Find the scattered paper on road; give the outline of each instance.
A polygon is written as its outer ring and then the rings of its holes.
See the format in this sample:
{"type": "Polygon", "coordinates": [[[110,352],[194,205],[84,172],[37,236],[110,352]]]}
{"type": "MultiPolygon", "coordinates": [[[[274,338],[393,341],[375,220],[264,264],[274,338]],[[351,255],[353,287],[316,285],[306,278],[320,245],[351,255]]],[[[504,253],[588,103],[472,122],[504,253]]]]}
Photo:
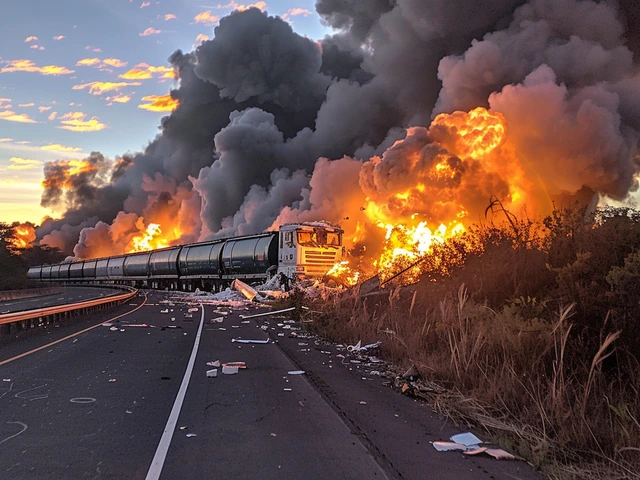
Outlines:
{"type": "Polygon", "coordinates": [[[270,342],[269,339],[262,340],[254,339],[234,339],[236,338],[232,339],[232,342],[238,343],[251,344],[266,344],[270,342]]]}

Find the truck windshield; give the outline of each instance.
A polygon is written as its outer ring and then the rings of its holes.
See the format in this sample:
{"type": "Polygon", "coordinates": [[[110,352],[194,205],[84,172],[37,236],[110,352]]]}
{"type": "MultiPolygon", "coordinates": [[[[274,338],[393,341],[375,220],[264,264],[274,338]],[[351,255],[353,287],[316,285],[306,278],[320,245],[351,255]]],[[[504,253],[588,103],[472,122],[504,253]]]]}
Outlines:
{"type": "Polygon", "coordinates": [[[317,230],[313,231],[297,231],[297,238],[298,244],[305,246],[332,246],[339,247],[341,244],[341,235],[337,232],[328,232],[324,230],[317,230]]]}

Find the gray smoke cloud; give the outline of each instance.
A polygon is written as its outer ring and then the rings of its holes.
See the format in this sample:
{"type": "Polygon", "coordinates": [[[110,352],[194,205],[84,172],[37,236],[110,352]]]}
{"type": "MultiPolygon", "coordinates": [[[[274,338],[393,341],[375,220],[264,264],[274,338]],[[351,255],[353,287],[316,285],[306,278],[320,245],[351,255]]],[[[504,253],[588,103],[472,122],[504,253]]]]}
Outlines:
{"type": "MultiPolygon", "coordinates": [[[[468,211],[483,210],[490,195],[511,199],[508,174],[463,155],[455,140],[461,132],[432,123],[439,115],[485,107],[501,114],[507,123],[509,140],[491,161],[499,165],[514,150],[525,179],[550,196],[602,194],[621,199],[636,188],[640,118],[639,60],[640,48],[640,7],[631,0],[599,2],[587,0],[499,0],[488,4],[469,0],[317,0],[316,8],[323,21],[336,32],[318,43],[296,34],[288,23],[253,8],[222,18],[211,39],[191,53],[174,52],[169,61],[180,73],[179,86],[170,94],[181,102],[178,108],[162,120],[160,133],[143,151],[120,158],[110,180],[87,179],[88,188],[65,203],[65,189],[50,189],[42,202],[68,206],[64,219],[46,221],[37,232],[62,245],[90,218],[95,218],[123,233],[134,219],[178,219],[181,241],[253,233],[286,221],[325,219],[348,226],[367,223],[366,198],[379,200],[390,209],[404,207],[392,199],[400,190],[415,192],[426,217],[436,222],[438,215],[449,215],[458,205],[431,206],[447,192],[467,192],[461,197],[468,211]],[[438,164],[455,172],[447,181],[431,174],[438,164]]],[[[95,221],[84,233],[78,255],[92,255],[93,236],[123,239],[95,221]]]]}

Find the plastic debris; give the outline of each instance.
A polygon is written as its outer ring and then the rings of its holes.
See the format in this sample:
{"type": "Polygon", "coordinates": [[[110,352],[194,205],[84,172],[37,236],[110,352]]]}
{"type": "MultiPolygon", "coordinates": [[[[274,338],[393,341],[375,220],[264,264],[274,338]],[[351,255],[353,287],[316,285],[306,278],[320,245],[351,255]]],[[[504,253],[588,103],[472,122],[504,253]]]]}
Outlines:
{"type": "Polygon", "coordinates": [[[162,310],[159,312],[165,314],[170,312],[169,311],[167,308],[166,308],[162,310]]]}
{"type": "Polygon", "coordinates": [[[362,405],[366,405],[366,402],[364,401],[360,401],[359,404],[362,405]]]}
{"type": "Polygon", "coordinates": [[[185,435],[187,436],[186,437],[190,438],[198,436],[196,435],[198,434],[190,433],[185,435]]]}
{"type": "Polygon", "coordinates": [[[224,319],[224,317],[218,317],[211,319],[210,323],[222,323],[224,319]]]}
{"type": "Polygon", "coordinates": [[[300,375],[305,373],[305,371],[301,370],[297,370],[293,371],[289,371],[288,374],[289,375],[300,375]]]}
{"type": "Polygon", "coordinates": [[[290,388],[284,388],[284,391],[289,391],[289,392],[293,390],[290,388]]]}
{"type": "Polygon", "coordinates": [[[217,377],[217,375],[218,369],[216,368],[209,370],[206,371],[206,376],[210,378],[213,377],[217,377]]]}
{"type": "Polygon", "coordinates": [[[470,432],[467,432],[455,435],[450,437],[450,441],[464,445],[467,447],[476,446],[484,442],[480,439],[470,432]]]}
{"type": "Polygon", "coordinates": [[[235,367],[239,369],[246,369],[246,363],[244,362],[228,362],[222,364],[224,368],[224,366],[231,367],[235,367]]]}
{"type": "Polygon", "coordinates": [[[382,343],[381,341],[374,343],[362,346],[361,345],[361,341],[357,341],[359,342],[355,345],[353,345],[347,346],[347,351],[352,352],[360,352],[379,347],[382,343]]]}
{"type": "Polygon", "coordinates": [[[222,373],[226,375],[230,375],[237,374],[238,372],[238,367],[236,366],[229,366],[223,365],[222,369],[222,373]]]}
{"type": "Polygon", "coordinates": [[[119,329],[117,327],[113,326],[108,330],[113,331],[118,331],[119,329]]]}
{"type": "Polygon", "coordinates": [[[116,382],[116,379],[114,378],[110,378],[109,380],[109,384],[110,383],[116,382]]]}
{"type": "Polygon", "coordinates": [[[464,451],[468,448],[466,446],[458,443],[452,442],[440,441],[436,441],[432,443],[434,447],[437,451],[464,451]]]}
{"type": "Polygon", "coordinates": [[[262,340],[254,339],[234,339],[236,338],[232,339],[232,343],[235,342],[235,343],[254,344],[266,344],[271,343],[269,339],[262,340]]]}
{"type": "Polygon", "coordinates": [[[243,294],[248,300],[253,301],[258,294],[257,290],[245,283],[235,278],[231,285],[232,289],[236,290],[243,294]]]}
{"type": "Polygon", "coordinates": [[[211,361],[206,363],[207,366],[218,367],[220,367],[220,361],[218,360],[214,361],[211,361]]]}
{"type": "Polygon", "coordinates": [[[240,315],[240,319],[245,319],[259,317],[265,316],[274,315],[286,312],[292,311],[296,309],[296,307],[290,307],[290,308],[274,311],[250,315],[240,315]]]}

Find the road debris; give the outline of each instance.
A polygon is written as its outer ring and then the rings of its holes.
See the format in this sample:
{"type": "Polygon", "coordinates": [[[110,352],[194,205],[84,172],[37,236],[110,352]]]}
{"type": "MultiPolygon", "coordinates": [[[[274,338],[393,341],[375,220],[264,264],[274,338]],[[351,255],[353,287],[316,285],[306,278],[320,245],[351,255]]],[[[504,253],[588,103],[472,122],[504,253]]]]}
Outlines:
{"type": "Polygon", "coordinates": [[[222,373],[226,375],[230,375],[237,374],[239,369],[238,368],[237,366],[231,366],[223,365],[222,369],[222,373]]]}
{"type": "Polygon", "coordinates": [[[187,435],[186,433],[186,437],[190,438],[195,437],[198,435],[194,433],[188,433],[187,435]]]}
{"type": "Polygon", "coordinates": [[[379,347],[382,343],[381,341],[376,342],[368,345],[361,346],[361,341],[357,341],[359,342],[355,345],[351,345],[347,347],[347,351],[352,352],[361,352],[365,351],[379,347]]]}
{"type": "Polygon", "coordinates": [[[254,318],[258,317],[274,315],[287,312],[292,311],[296,309],[296,307],[291,307],[285,309],[274,311],[250,315],[240,315],[240,318],[243,319],[254,318]]]}
{"type": "Polygon", "coordinates": [[[484,453],[493,457],[498,460],[515,460],[516,458],[515,456],[501,449],[496,449],[484,447],[481,447],[474,450],[468,450],[462,453],[466,455],[474,455],[484,453]]]}
{"type": "Polygon", "coordinates": [[[221,365],[219,360],[215,360],[217,361],[211,361],[206,363],[207,366],[218,367],[221,365]]]}
{"type": "Polygon", "coordinates": [[[229,367],[234,367],[240,369],[246,369],[246,363],[244,362],[228,362],[221,365],[229,367]]]}
{"type": "Polygon", "coordinates": [[[437,451],[464,451],[468,448],[466,446],[458,443],[452,442],[440,441],[436,441],[432,443],[434,447],[437,451]]]}
{"type": "Polygon", "coordinates": [[[258,291],[254,289],[254,288],[243,282],[238,279],[236,279],[232,282],[231,287],[244,295],[248,300],[253,301],[258,295],[258,291]]]}
{"type": "Polygon", "coordinates": [[[305,371],[301,370],[296,370],[294,371],[288,371],[288,375],[301,375],[305,373],[305,371]]]}
{"type": "Polygon", "coordinates": [[[262,340],[256,339],[234,339],[236,338],[232,339],[232,343],[235,342],[235,343],[252,344],[266,344],[271,343],[269,339],[262,340]]]}
{"type": "Polygon", "coordinates": [[[217,375],[218,369],[216,368],[209,370],[206,371],[206,377],[210,377],[209,378],[213,377],[217,377],[217,375]]]}
{"type": "Polygon", "coordinates": [[[467,447],[472,447],[480,445],[483,441],[476,436],[470,432],[467,432],[455,435],[450,437],[450,441],[464,445],[467,447]]]}
{"type": "Polygon", "coordinates": [[[119,330],[118,327],[113,326],[108,330],[113,331],[117,331],[119,330]]]}

